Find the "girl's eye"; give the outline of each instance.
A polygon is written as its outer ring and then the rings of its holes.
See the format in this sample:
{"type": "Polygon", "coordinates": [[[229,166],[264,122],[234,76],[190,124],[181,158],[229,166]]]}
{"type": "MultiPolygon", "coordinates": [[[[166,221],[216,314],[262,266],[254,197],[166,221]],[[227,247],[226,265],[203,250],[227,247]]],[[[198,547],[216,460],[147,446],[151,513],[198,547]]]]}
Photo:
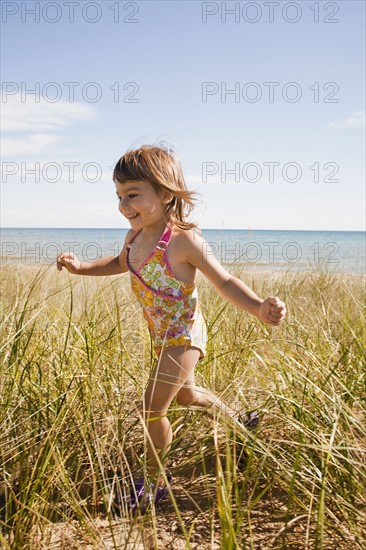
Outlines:
{"type": "MultiPolygon", "coordinates": [[[[136,194],[129,194],[128,196],[129,198],[133,198],[137,196],[136,194]]],[[[120,201],[122,200],[122,197],[117,196],[117,200],[120,201]]]]}

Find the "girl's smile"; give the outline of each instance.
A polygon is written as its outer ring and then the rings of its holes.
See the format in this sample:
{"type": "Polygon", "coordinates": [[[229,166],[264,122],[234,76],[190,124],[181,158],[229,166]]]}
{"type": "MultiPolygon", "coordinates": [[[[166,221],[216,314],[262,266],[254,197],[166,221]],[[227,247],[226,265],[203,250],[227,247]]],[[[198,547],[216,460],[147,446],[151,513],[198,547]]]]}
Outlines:
{"type": "Polygon", "coordinates": [[[125,214],[125,217],[130,220],[132,220],[136,218],[139,214],[129,215],[125,214]]]}

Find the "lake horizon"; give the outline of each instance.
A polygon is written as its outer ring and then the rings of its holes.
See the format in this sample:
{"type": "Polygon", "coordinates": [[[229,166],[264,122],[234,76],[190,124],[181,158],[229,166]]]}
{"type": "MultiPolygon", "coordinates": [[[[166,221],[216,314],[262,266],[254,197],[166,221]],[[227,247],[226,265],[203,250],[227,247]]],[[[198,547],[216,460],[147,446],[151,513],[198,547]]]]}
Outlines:
{"type": "MultiPolygon", "coordinates": [[[[200,228],[203,237],[211,247],[203,253],[213,253],[222,264],[261,270],[280,271],[287,270],[303,272],[321,267],[335,272],[366,273],[366,231],[307,230],[275,230],[208,228],[200,228]]],[[[19,263],[23,264],[38,263],[53,263],[60,252],[73,252],[83,261],[95,261],[104,256],[118,255],[120,251],[129,228],[124,228],[20,227],[0,228],[1,244],[1,263],[19,263]]]]}

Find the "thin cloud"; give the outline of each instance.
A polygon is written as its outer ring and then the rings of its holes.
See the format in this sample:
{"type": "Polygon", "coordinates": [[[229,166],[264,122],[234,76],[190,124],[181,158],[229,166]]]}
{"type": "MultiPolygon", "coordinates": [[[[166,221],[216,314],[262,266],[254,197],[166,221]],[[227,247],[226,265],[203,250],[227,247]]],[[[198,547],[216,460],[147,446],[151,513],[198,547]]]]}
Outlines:
{"type": "Polygon", "coordinates": [[[77,121],[88,121],[93,119],[96,114],[96,110],[91,106],[76,102],[72,103],[64,101],[59,101],[55,103],[51,103],[40,97],[38,104],[35,100],[35,97],[31,97],[22,102],[22,95],[19,93],[6,97],[0,94],[2,109],[1,120],[2,130],[7,132],[22,131],[41,132],[56,131],[71,125],[77,121]]]}
{"type": "Polygon", "coordinates": [[[29,154],[36,155],[48,151],[50,146],[61,140],[65,129],[77,122],[87,122],[93,120],[97,114],[95,108],[77,102],[73,103],[62,101],[51,103],[40,97],[37,103],[35,97],[27,98],[27,101],[22,100],[22,94],[18,93],[7,97],[0,95],[1,104],[2,150],[4,156],[13,157],[29,154]]]}
{"type": "Polygon", "coordinates": [[[21,138],[3,138],[1,147],[2,149],[3,157],[15,157],[29,154],[36,155],[49,149],[51,145],[60,140],[60,136],[49,134],[31,134],[21,138]]]}
{"type": "Polygon", "coordinates": [[[357,111],[353,113],[347,118],[338,120],[328,124],[328,127],[337,129],[344,128],[352,128],[365,127],[365,111],[357,111]]]}

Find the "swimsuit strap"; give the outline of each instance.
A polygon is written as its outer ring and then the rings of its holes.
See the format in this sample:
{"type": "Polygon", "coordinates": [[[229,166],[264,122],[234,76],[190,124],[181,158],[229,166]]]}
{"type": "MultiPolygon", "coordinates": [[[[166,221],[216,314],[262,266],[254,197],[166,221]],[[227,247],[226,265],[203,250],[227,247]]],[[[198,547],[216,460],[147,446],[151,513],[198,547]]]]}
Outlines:
{"type": "MultiPolygon", "coordinates": [[[[172,232],[172,227],[168,225],[167,224],[166,229],[165,229],[161,238],[156,246],[156,248],[166,248],[170,240],[172,232]]],[[[127,249],[130,249],[131,245],[137,236],[142,230],[141,228],[140,230],[131,237],[126,246],[127,249]]]]}
{"type": "Polygon", "coordinates": [[[170,240],[172,232],[172,227],[168,225],[167,225],[165,230],[157,246],[159,248],[166,248],[170,240]]]}
{"type": "Polygon", "coordinates": [[[131,245],[139,233],[140,233],[142,229],[141,229],[133,235],[132,236],[128,242],[126,246],[126,248],[130,248],[131,245]]]}

